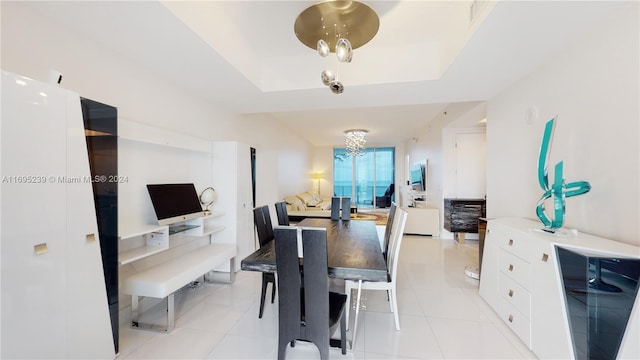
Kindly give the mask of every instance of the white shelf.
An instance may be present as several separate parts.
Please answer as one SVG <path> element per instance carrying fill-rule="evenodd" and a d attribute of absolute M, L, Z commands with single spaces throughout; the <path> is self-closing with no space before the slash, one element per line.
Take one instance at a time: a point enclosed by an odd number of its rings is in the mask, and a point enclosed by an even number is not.
<path fill-rule="evenodd" d="M 120 240 L 131 239 L 137 237 L 143 237 L 145 241 L 145 245 L 124 251 L 118 254 L 118 259 L 120 266 L 166 250 L 169 248 L 169 231 L 168 226 L 150 225 L 145 225 L 122 234 L 119 236 Z"/>
<path fill-rule="evenodd" d="M 169 249 L 169 246 L 160 246 L 146 245 L 141 247 L 140 247 L 118 254 L 118 260 L 121 266 L 146 257 L 162 252 Z"/>
<path fill-rule="evenodd" d="M 205 227 L 203 231 L 203 235 L 210 235 L 221 231 L 225 229 L 225 226 L 220 225 L 218 226 L 209 226 Z"/>
<path fill-rule="evenodd" d="M 122 240 L 128 239 L 152 233 L 163 233 L 168 231 L 168 226 L 152 225 L 144 225 L 131 229 L 119 229 L 119 239 Z"/>
<path fill-rule="evenodd" d="M 137 237 L 143 237 L 145 241 L 144 245 L 134 248 L 130 250 L 126 250 L 118 254 L 118 260 L 121 266 L 170 249 L 169 242 L 169 227 L 157 225 L 143 225 L 132 229 L 121 230 L 120 240 L 131 239 Z M 213 210 L 210 215 L 188 221 L 184 224 L 197 225 L 198 227 L 178 233 L 183 235 L 201 237 L 208 236 L 221 231 L 226 227 L 222 225 L 211 224 L 209 220 L 223 216 L 225 212 Z"/>

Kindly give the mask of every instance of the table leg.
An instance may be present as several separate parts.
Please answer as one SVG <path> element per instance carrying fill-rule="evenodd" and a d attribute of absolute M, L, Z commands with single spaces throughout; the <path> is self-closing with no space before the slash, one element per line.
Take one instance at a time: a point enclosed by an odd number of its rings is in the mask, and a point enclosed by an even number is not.
<path fill-rule="evenodd" d="M 354 321 L 352 338 L 351 345 L 351 350 L 354 350 L 355 346 L 356 335 L 358 322 L 358 317 L 360 308 L 361 296 L 362 284 L 362 280 L 358 280 L 358 287 L 356 304 L 355 315 Z"/>

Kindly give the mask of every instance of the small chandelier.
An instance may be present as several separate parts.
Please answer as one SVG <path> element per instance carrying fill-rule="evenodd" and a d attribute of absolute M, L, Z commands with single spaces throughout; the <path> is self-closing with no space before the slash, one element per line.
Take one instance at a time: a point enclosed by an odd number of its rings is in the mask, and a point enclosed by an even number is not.
<path fill-rule="evenodd" d="M 321 2 L 313 5 L 304 10 L 297 18 L 294 25 L 294 31 L 298 39 L 305 45 L 317 51 L 320 56 L 325 57 L 334 52 L 339 62 L 350 63 L 353 57 L 353 50 L 369 42 L 377 33 L 379 26 L 379 19 L 375 11 L 368 6 L 358 1 L 350 1 L 337 0 Z M 342 93 L 344 88 L 336 73 L 326 68 L 321 74 L 321 79 L 324 85 L 329 86 L 333 93 L 338 94 Z"/>
<path fill-rule="evenodd" d="M 344 132 L 346 138 L 345 143 L 346 150 L 348 155 L 353 157 L 365 155 L 364 154 L 363 150 L 366 143 L 366 136 L 369 132 L 367 130 L 359 129 L 352 129 Z"/>

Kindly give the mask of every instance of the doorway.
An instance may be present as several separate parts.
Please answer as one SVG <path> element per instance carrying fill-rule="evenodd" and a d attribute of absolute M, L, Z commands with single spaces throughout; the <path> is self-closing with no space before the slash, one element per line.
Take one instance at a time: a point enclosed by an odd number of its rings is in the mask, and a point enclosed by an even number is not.
<path fill-rule="evenodd" d="M 486 194 L 486 133 L 457 133 L 455 136 L 454 159 L 455 165 L 455 176 L 456 198 L 484 198 Z"/>

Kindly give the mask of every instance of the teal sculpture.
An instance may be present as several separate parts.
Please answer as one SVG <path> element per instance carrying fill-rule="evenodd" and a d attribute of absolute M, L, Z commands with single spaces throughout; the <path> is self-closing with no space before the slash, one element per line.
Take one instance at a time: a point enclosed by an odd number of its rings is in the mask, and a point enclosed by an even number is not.
<path fill-rule="evenodd" d="M 536 210 L 536 214 L 545 227 L 542 230 L 554 233 L 563 226 L 565 215 L 565 198 L 580 195 L 590 191 L 591 185 L 585 181 L 579 181 L 568 183 L 565 182 L 563 171 L 563 161 L 558 162 L 555 166 L 553 183 L 550 186 L 547 166 L 549 161 L 550 155 L 551 144 L 555 127 L 555 122 L 556 118 L 554 117 L 546 123 L 539 156 L 538 167 L 538 180 L 541 187 L 544 192 L 537 204 Z M 547 215 L 545 207 L 545 201 L 552 198 L 553 206 L 553 211 L 552 216 Z"/>

